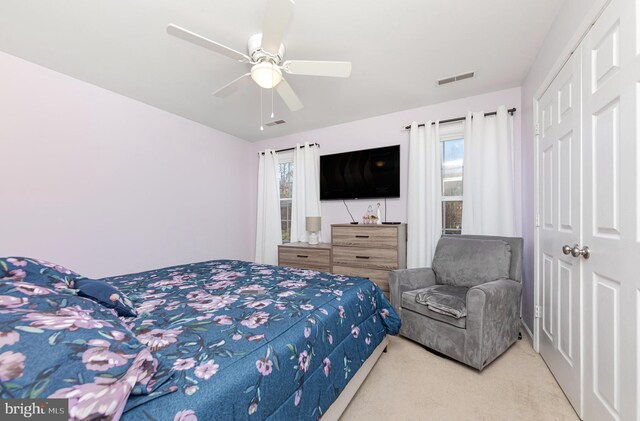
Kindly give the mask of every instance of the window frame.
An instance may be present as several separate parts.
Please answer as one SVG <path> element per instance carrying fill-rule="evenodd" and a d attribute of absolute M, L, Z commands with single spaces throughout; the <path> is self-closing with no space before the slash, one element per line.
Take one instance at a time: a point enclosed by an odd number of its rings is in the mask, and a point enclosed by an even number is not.
<path fill-rule="evenodd" d="M 459 121 L 444 124 L 439 126 L 439 151 L 441 151 L 444 142 L 462 139 L 464 145 L 465 135 L 465 125 L 464 121 Z M 444 212 L 446 202 L 461 202 L 463 207 L 464 205 L 463 195 L 455 196 L 444 196 L 444 181 L 442 180 L 443 166 L 442 158 L 440 160 L 440 172 L 441 176 L 440 185 L 441 208 L 442 228 L 442 235 L 449 234 L 460 235 L 462 231 L 462 220 L 460 227 L 460 233 L 451 233 L 446 232 Z M 462 167 L 463 173 L 460 179 L 464 185 L 464 153 L 463 158 Z M 441 157 L 442 153 L 440 152 L 439 156 Z"/>
<path fill-rule="evenodd" d="M 278 153 L 278 165 L 291 163 L 293 167 L 294 150 Z M 283 198 L 279 196 L 279 200 L 280 210 L 282 207 L 283 201 L 289 201 L 292 208 L 292 202 L 293 190 L 290 198 Z M 283 235 L 282 242 L 284 244 L 291 242 L 291 219 L 289 219 L 288 229 L 289 235 L 289 239 L 290 240 L 286 241 Z M 283 220 L 281 215 L 280 222 L 280 229 L 282 234 L 282 225 L 285 220 Z M 292 176 L 292 184 L 293 182 L 293 178 L 295 175 L 295 171 Z M 278 192 L 280 192 L 280 185 L 278 185 Z"/>

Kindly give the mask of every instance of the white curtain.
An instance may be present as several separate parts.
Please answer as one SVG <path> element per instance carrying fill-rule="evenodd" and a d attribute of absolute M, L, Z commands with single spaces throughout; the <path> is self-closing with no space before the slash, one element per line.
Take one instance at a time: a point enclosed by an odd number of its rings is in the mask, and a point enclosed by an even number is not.
<path fill-rule="evenodd" d="M 255 259 L 257 263 L 273 264 L 277 265 L 277 246 L 282 243 L 279 188 L 277 179 L 278 157 L 274 150 L 267 150 L 259 154 L 258 191 L 257 216 L 256 253 Z"/>
<path fill-rule="evenodd" d="M 465 126 L 465 132 L 462 229 L 462 234 L 510 236 L 516 236 L 516 223 L 514 179 L 513 132 L 513 117 L 509 115 L 505 106 L 499 106 L 495 116 L 486 116 L 482 112 L 468 113 Z"/>
<path fill-rule="evenodd" d="M 306 222 L 305 218 L 308 216 L 321 216 L 320 210 L 319 189 L 319 154 L 318 147 L 312 143 L 306 142 L 303 147 L 298 143 L 294 151 L 293 164 L 293 169 L 294 173 L 293 180 L 291 230 L 291 242 L 308 242 L 308 233 L 306 230 Z M 318 240 L 321 241 L 321 234 L 318 232 Z"/>
<path fill-rule="evenodd" d="M 408 234 L 407 255 L 407 268 L 430 267 L 435 249 L 442 232 L 441 178 L 439 133 L 439 124 L 430 121 L 420 127 L 414 122 L 411 126 L 409 144 L 409 169 L 407 207 Z"/>

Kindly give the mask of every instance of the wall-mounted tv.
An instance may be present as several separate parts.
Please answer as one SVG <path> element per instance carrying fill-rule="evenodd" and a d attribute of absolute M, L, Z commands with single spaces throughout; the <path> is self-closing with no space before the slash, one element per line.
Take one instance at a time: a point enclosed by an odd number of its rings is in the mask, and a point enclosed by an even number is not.
<path fill-rule="evenodd" d="M 320 200 L 329 200 L 358 199 L 375 198 L 400 198 L 400 145 L 393 146 L 320 156 Z"/>

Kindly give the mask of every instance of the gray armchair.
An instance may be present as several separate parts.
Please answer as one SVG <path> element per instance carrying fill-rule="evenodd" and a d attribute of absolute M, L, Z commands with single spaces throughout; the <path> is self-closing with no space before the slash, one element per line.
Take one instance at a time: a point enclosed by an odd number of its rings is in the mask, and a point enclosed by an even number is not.
<path fill-rule="evenodd" d="M 518 338 L 520 323 L 519 313 L 521 296 L 523 238 L 458 235 L 454 236 L 443 236 L 438 243 L 431 268 L 405 269 L 390 272 L 389 278 L 391 302 L 402 319 L 401 334 L 423 345 L 479 370 L 485 367 L 510 347 Z"/>

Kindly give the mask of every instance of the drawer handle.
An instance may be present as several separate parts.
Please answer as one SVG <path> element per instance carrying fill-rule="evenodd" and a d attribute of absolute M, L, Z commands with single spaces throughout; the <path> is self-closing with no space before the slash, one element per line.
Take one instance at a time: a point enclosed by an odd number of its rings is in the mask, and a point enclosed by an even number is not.
<path fill-rule="evenodd" d="M 355 235 L 356 238 L 369 238 L 369 235 Z"/>
<path fill-rule="evenodd" d="M 355 255 L 356 259 L 370 259 L 370 256 L 360 256 L 356 255 L 356 257 Z"/>
<path fill-rule="evenodd" d="M 306 255 L 302 255 L 298 254 L 297 257 L 302 258 L 307 258 L 310 256 Z"/>

